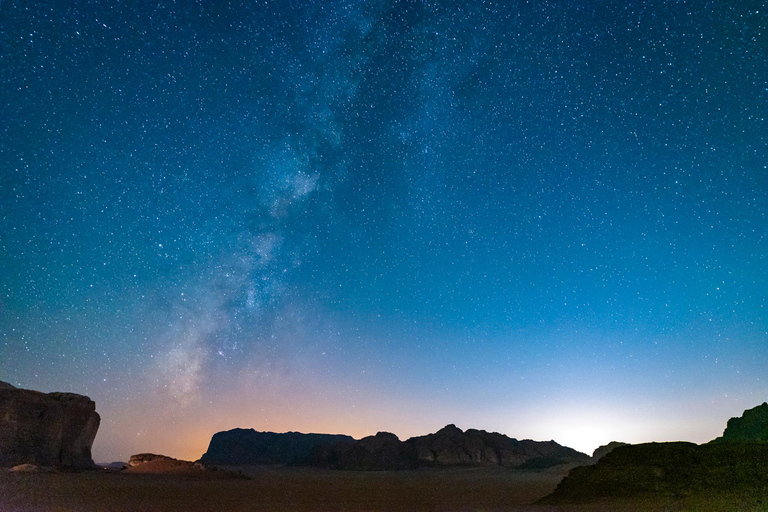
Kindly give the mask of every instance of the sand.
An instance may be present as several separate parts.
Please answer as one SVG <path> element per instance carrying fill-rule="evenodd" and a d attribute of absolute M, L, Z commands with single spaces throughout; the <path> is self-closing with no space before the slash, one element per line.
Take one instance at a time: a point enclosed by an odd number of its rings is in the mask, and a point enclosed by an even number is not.
<path fill-rule="evenodd" d="M 507 510 L 520 505 L 529 504 L 552 491 L 563 475 L 563 471 L 526 472 L 497 468 L 431 469 L 395 472 L 352 472 L 321 469 L 267 467 L 263 468 L 243 468 L 253 477 L 249 480 L 213 478 L 198 474 L 159 474 L 112 472 L 86 472 L 75 474 L 22 474 L 0 473 L 0 510 L 5 511 L 202 511 L 345 511 L 388 510 L 401 511 L 424 510 Z"/>
<path fill-rule="evenodd" d="M 159 474 L 94 471 L 73 474 L 65 473 L 48 474 L 0 472 L 0 508 L 3 512 L 60 511 L 149 512 L 172 511 L 418 511 L 578 511 L 615 510 L 620 511 L 703 510 L 766 510 L 759 503 L 738 503 L 738 497 L 693 497 L 609 502 L 574 506 L 537 506 L 532 503 L 551 492 L 564 475 L 564 470 L 526 471 L 492 468 L 429 469 L 394 472 L 354 472 L 304 468 L 252 467 L 244 468 L 253 479 L 225 479 L 205 474 Z"/>

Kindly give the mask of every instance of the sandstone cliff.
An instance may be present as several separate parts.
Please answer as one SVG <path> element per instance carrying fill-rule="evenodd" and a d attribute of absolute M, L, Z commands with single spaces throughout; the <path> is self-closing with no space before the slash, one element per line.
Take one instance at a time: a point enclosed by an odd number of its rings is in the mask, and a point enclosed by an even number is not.
<path fill-rule="evenodd" d="M 99 426 L 100 418 L 95 411 L 95 403 L 88 397 L 72 393 L 44 393 L 16 388 L 8 383 L 0 382 L 0 466 L 10 467 L 25 464 L 77 468 L 90 468 L 94 466 L 91 456 L 91 447 Z"/>

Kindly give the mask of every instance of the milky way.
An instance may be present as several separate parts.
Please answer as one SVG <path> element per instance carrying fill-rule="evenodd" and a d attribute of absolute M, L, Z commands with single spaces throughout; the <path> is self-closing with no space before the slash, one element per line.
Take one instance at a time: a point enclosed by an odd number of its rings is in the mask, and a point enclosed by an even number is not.
<path fill-rule="evenodd" d="M 387 429 L 405 437 L 433 431 L 448 423 L 500 431 L 514 437 L 551 438 L 586 451 L 603 442 L 683 439 L 701 442 L 719 435 L 726 419 L 768 398 L 768 217 L 768 11 L 757 3 L 637 2 L 165 2 L 136 6 L 118 2 L 5 2 L 0 9 L 0 379 L 31 389 L 76 391 L 93 397 L 104 420 L 94 448 L 96 459 L 119 459 L 144 450 L 198 458 L 213 431 L 234 428 L 339 432 L 360 436 Z"/>

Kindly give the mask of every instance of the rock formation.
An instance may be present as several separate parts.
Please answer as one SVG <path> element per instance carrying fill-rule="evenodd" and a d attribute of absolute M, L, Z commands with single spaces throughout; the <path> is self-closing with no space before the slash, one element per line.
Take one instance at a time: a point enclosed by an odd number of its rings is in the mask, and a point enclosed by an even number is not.
<path fill-rule="evenodd" d="M 340 443 L 352 444 L 355 440 L 351 437 L 344 435 L 318 434 L 259 432 L 252 429 L 235 429 L 216 433 L 212 438 L 207 451 L 201 458 L 200 462 L 213 465 L 246 465 L 269 464 L 293 464 L 306 463 L 310 461 L 317 447 L 332 447 Z"/>
<path fill-rule="evenodd" d="M 590 462 L 590 456 L 567 447 L 564 447 L 553 441 L 542 442 L 529 440 L 518 440 L 499 433 L 492 433 L 482 430 L 470 429 L 463 431 L 454 425 L 449 425 L 435 433 L 409 439 L 406 443 L 414 448 L 419 464 L 440 466 L 453 465 L 498 465 L 506 467 L 541 468 L 564 464 L 586 464 Z"/>
<path fill-rule="evenodd" d="M 126 467 L 122 472 L 127 473 L 156 474 L 165 474 L 195 476 L 210 478 L 249 478 L 241 473 L 223 470 L 213 467 L 207 467 L 200 463 L 176 459 L 168 456 L 149 453 L 132 455 Z"/>
<path fill-rule="evenodd" d="M 513 468 L 539 469 L 562 464 L 587 464 L 592 461 L 589 456 L 551 441 L 543 442 L 513 439 L 501 434 L 472 429 L 463 431 L 454 425 L 449 425 L 435 433 L 400 441 L 393 433 L 381 432 L 356 441 L 352 437 L 322 434 L 302 434 L 294 432 L 283 434 L 237 429 L 215 434 L 207 451 L 200 460 L 206 464 L 231 465 L 278 464 L 307 465 L 349 470 L 394 470 L 411 469 L 423 466 L 503 466 Z"/>
<path fill-rule="evenodd" d="M 764 403 L 751 409 L 745 410 L 741 417 L 735 417 L 728 420 L 726 428 L 723 433 L 723 436 L 717 438 L 712 442 L 751 442 L 768 443 L 768 403 Z"/>
<path fill-rule="evenodd" d="M 683 442 L 666 443 L 649 443 L 617 447 L 593 465 L 574 468 L 551 495 L 541 501 L 546 504 L 583 503 L 616 498 L 634 498 L 640 496 L 679 496 L 706 493 L 732 493 L 737 496 L 756 492 L 761 493 L 768 488 L 768 445 L 755 443 L 712 443 L 701 445 Z"/>
<path fill-rule="evenodd" d="M 188 461 L 184 461 L 163 455 L 151 453 L 132 454 L 127 465 L 126 469 L 135 468 L 141 466 L 145 468 L 150 464 L 169 466 L 194 466 L 195 463 Z"/>
<path fill-rule="evenodd" d="M 44 393 L 16 388 L 8 383 L 0 382 L 0 466 L 11 467 L 23 464 L 30 464 L 46 467 L 92 468 L 94 464 L 91 455 L 91 447 L 99 426 L 100 418 L 95 411 L 95 403 L 88 397 L 72 393 Z"/>
<path fill-rule="evenodd" d="M 592 457 L 593 461 L 596 462 L 601 458 L 609 453 L 619 446 L 623 446 L 627 445 L 627 443 L 612 441 L 605 445 L 600 446 L 594 450 Z"/>
<path fill-rule="evenodd" d="M 768 489 L 768 402 L 747 411 L 740 417 L 730 419 L 722 436 L 703 446 L 685 442 L 655 443 L 615 446 L 605 454 L 605 449 L 617 443 L 612 443 L 595 451 L 596 465 L 574 468 L 551 495 L 541 501 L 546 504 L 599 502 L 604 499 L 623 498 L 641 496 L 683 496 L 695 494 L 745 496 L 754 496 L 760 503 Z"/>
<path fill-rule="evenodd" d="M 11 472 L 18 473 L 50 473 L 54 472 L 54 469 L 49 467 L 44 467 L 38 466 L 31 464 L 26 463 L 12 467 L 8 470 Z"/>

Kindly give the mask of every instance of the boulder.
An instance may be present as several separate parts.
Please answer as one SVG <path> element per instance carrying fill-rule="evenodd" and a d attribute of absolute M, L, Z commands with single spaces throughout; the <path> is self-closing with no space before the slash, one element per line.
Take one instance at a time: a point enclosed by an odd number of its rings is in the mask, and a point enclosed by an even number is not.
<path fill-rule="evenodd" d="M 71 393 L 45 393 L 17 388 L 5 382 L 0 382 L 0 466 L 10 467 L 26 464 L 71 468 L 93 468 L 94 464 L 91 455 L 91 448 L 100 423 L 100 417 L 95 411 L 95 403 L 87 396 Z"/>

